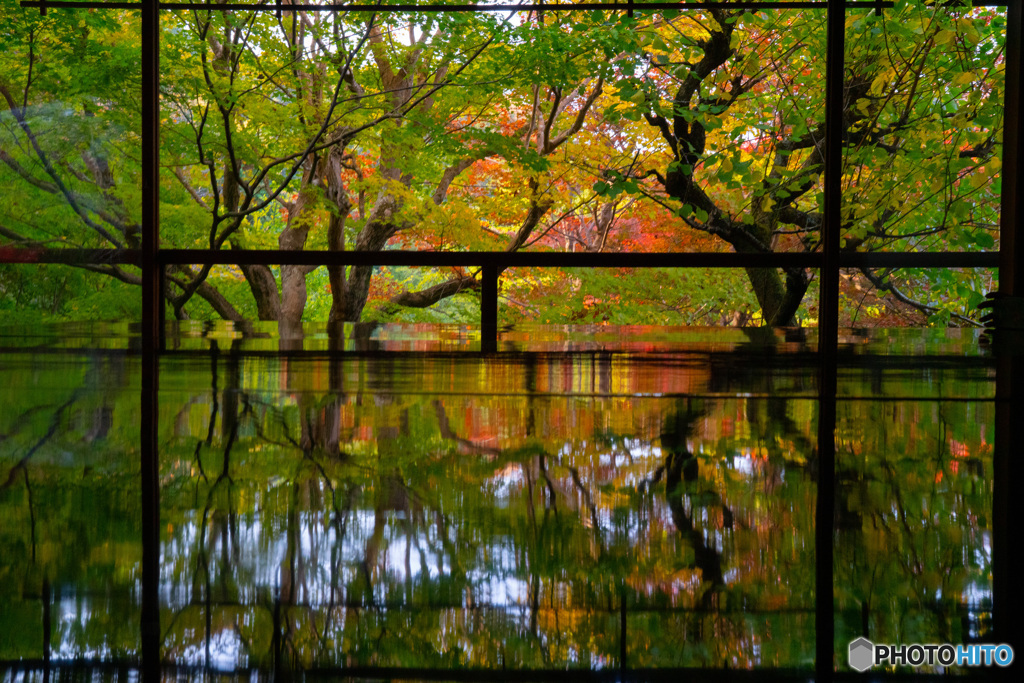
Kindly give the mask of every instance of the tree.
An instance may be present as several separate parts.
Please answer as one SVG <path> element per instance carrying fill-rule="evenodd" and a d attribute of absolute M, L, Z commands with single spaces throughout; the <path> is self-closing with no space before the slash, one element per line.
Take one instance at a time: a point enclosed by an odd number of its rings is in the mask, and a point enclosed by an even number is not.
<path fill-rule="evenodd" d="M 824 13 L 807 11 L 710 11 L 622 13 L 481 14 L 317 13 L 287 9 L 280 14 L 224 10 L 163 14 L 161 239 L 164 246 L 210 248 L 520 250 L 730 249 L 746 253 L 816 250 L 821 222 Z M 844 143 L 843 248 L 854 251 L 993 248 L 998 212 L 1003 19 L 992 11 L 902 3 L 882 14 L 849 12 Z M 25 247 L 62 242 L 88 248 L 138 245 L 138 127 L 135 14 L 57 12 L 46 18 L 6 7 L 3 97 L 0 175 L 23 192 L 5 208 L 0 227 L 5 244 Z M 372 293 L 371 318 L 428 306 L 479 288 L 478 272 L 466 268 L 424 276 L 396 270 L 374 284 L 374 269 L 362 266 L 321 269 L 287 266 L 179 267 L 169 269 L 166 296 L 171 314 L 278 320 L 291 330 L 305 317 L 362 320 Z M 570 320 L 705 322 L 792 324 L 815 317 L 807 292 L 815 274 L 804 269 L 749 268 L 745 273 L 754 304 L 740 311 L 718 301 L 736 301 L 737 277 L 650 273 L 507 275 L 514 315 L 530 316 L 555 276 L 571 283 Z M 854 282 L 931 315 L 962 315 L 980 298 L 984 274 L 861 270 Z M 133 285 L 140 279 L 132 267 L 91 264 L 88 269 Z M 640 305 L 603 310 L 590 304 L 619 296 Z M 915 283 L 941 293 L 927 302 L 906 289 Z"/>
<path fill-rule="evenodd" d="M 619 95 L 637 104 L 639 111 L 626 109 L 622 116 L 642 119 L 658 133 L 667 151 L 665 160 L 641 172 L 621 166 L 613 170 L 615 183 L 601 183 L 602 192 L 640 192 L 672 207 L 687 226 L 714 235 L 742 254 L 816 250 L 819 242 L 825 126 L 822 88 L 824 36 L 820 13 L 756 12 L 713 10 L 706 13 L 665 14 L 637 27 L 649 34 L 652 50 L 639 57 L 619 86 Z M 941 245 L 993 247 L 998 208 L 998 158 L 1001 118 L 1002 23 L 998 15 L 975 10 L 900 3 L 892 10 L 851 15 L 847 23 L 843 148 L 843 248 L 850 250 L 926 249 Z M 806 270 L 751 268 L 746 271 L 766 322 L 773 325 L 792 324 L 812 278 Z M 876 286 L 909 301 L 885 275 L 864 269 L 863 274 Z M 652 176 L 656 183 L 639 183 Z"/>

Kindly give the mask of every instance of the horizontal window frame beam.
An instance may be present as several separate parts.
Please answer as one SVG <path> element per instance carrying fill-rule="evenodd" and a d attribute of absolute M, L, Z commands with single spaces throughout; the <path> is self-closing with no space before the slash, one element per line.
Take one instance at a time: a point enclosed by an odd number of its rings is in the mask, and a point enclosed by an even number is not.
<path fill-rule="evenodd" d="M 641 11 L 731 9 L 767 10 L 772 9 L 827 9 L 828 0 L 767 0 L 763 2 L 749 0 L 734 2 L 584 2 L 571 4 L 515 3 L 493 5 L 426 3 L 422 4 L 408 3 L 389 5 L 377 5 L 364 2 L 332 5 L 318 4 L 239 3 L 161 2 L 157 5 L 161 11 L 190 11 L 208 9 L 260 12 L 298 11 L 307 12 L 439 13 L 450 12 L 472 12 L 489 13 L 517 11 L 522 12 L 578 12 L 619 10 L 636 12 Z M 24 8 L 35 8 L 44 13 L 51 9 L 140 9 L 143 2 L 105 2 L 94 0 L 22 0 L 19 5 Z M 846 3 L 848 8 L 891 8 L 895 4 L 888 0 L 881 2 L 874 0 L 852 0 Z M 973 0 L 961 4 L 977 7 L 1006 7 L 1008 0 Z"/>
<path fill-rule="evenodd" d="M 286 5 L 275 3 L 253 3 L 159 2 L 159 10 L 188 11 L 208 9 L 263 12 L 295 11 L 308 12 L 426 13 L 465 12 L 493 13 L 510 11 L 531 12 L 537 11 L 552 12 L 628 10 L 638 11 L 729 9 L 777 9 L 826 8 L 829 0 L 767 0 L 759 2 L 749 0 L 745 2 L 724 2 L 720 1 L 683 3 L 675 2 L 584 2 L 572 4 L 516 3 L 481 5 L 470 3 L 405 3 L 386 5 L 378 5 L 367 2 L 331 5 L 310 3 Z M 142 7 L 142 2 L 105 2 L 93 0 L 21 0 L 22 8 L 37 8 L 43 11 L 51 9 L 137 9 Z M 860 0 L 848 4 L 873 8 L 880 5 L 872 0 Z M 892 7 L 893 3 L 888 1 L 881 4 L 882 7 Z"/>
<path fill-rule="evenodd" d="M 453 252 L 393 250 L 374 251 L 202 250 L 182 249 L 161 249 L 156 252 L 157 265 L 358 265 L 424 267 L 478 267 L 494 265 L 501 269 L 517 267 L 564 268 L 692 268 L 798 267 L 817 269 L 822 268 L 823 256 L 819 253 L 657 252 L 653 253 L 531 252 L 475 251 Z M 999 251 L 982 252 L 844 252 L 839 255 L 839 268 L 998 268 Z M 142 267 L 144 254 L 138 249 L 54 249 L 8 248 L 0 251 L 0 263 L 21 264 L 110 265 L 131 265 Z"/>

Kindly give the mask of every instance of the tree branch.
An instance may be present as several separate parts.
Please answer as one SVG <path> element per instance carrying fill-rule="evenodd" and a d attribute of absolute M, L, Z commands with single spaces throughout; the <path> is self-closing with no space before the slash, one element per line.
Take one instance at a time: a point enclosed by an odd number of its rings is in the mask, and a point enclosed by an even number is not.
<path fill-rule="evenodd" d="M 424 308 L 431 306 L 443 299 L 465 291 L 479 290 L 480 282 L 473 275 L 452 278 L 447 281 L 420 291 L 412 292 L 406 291 L 392 297 L 390 301 L 396 305 L 405 307 Z"/>

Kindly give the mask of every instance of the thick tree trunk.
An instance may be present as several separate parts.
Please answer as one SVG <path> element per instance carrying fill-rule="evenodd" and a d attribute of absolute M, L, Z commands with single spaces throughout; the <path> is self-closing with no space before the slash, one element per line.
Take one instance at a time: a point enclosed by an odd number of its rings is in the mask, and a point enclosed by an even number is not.
<path fill-rule="evenodd" d="M 215 312 L 225 320 L 236 322 L 240 322 L 244 319 L 231 303 L 215 288 L 207 282 L 203 282 L 197 290 L 197 293 L 211 305 Z"/>
<path fill-rule="evenodd" d="M 306 275 L 314 268 L 304 265 L 281 265 L 281 303 L 277 318 L 281 337 L 297 339 L 302 337 L 301 320 L 307 301 Z M 279 236 L 278 245 L 281 250 L 290 251 L 299 251 L 304 249 L 308 236 L 314 200 L 308 188 L 309 176 L 303 178 L 303 187 L 295 201 L 286 205 L 288 214 L 286 227 Z"/>
<path fill-rule="evenodd" d="M 332 297 L 332 303 L 328 321 L 334 323 L 347 320 L 346 314 L 347 310 L 347 295 L 346 266 L 327 266 Z M 345 251 L 345 238 L 344 234 L 345 216 L 341 215 L 332 215 L 329 220 L 328 231 L 328 250 L 333 251 Z"/>
<path fill-rule="evenodd" d="M 391 298 L 391 302 L 402 307 L 425 308 L 435 304 L 442 299 L 452 296 L 462 291 L 481 288 L 479 281 L 473 276 L 454 277 L 440 284 L 415 292 L 403 292 Z"/>
<path fill-rule="evenodd" d="M 333 149 L 328 155 L 325 161 L 326 198 L 334 205 L 329 219 L 327 238 L 329 251 L 341 252 L 346 250 L 345 233 L 346 222 L 352 208 L 352 204 L 342 181 L 343 159 L 341 149 Z M 348 294 L 346 276 L 346 266 L 328 266 L 328 272 L 332 298 L 332 304 L 328 321 L 334 323 L 347 320 Z"/>
<path fill-rule="evenodd" d="M 350 270 L 346 293 L 346 306 L 343 319 L 346 322 L 359 322 L 368 297 L 368 292 L 373 270 L 373 266 L 353 266 Z"/>
<path fill-rule="evenodd" d="M 299 339 L 303 336 L 302 329 L 302 316 L 307 300 L 306 276 L 309 271 L 307 266 L 283 265 L 281 269 L 281 297 L 282 303 L 278 318 L 280 338 Z"/>
<path fill-rule="evenodd" d="M 355 250 L 372 252 L 381 251 L 389 240 L 397 231 L 399 226 L 395 221 L 395 216 L 401 207 L 401 202 L 392 194 L 386 190 L 380 194 L 366 223 L 356 239 Z M 359 322 L 366 303 L 374 266 L 358 265 L 350 269 L 345 291 L 345 303 L 344 320 L 348 322 Z"/>
<path fill-rule="evenodd" d="M 796 269 L 792 272 L 788 272 L 784 281 L 777 268 L 745 268 L 747 276 L 761 309 L 763 324 L 771 327 L 786 326 L 797 326 L 796 314 L 808 287 L 808 279 L 803 269 Z"/>
<path fill-rule="evenodd" d="M 280 309 L 280 299 L 275 278 L 272 272 L 267 266 L 259 265 L 239 265 L 256 303 L 257 307 L 257 314 L 260 321 L 278 320 Z"/>
<path fill-rule="evenodd" d="M 277 284 L 272 272 L 267 266 L 259 265 L 239 265 L 252 294 L 257 306 L 257 315 L 260 320 L 277 320 L 280 309 L 280 299 L 277 288 Z M 226 166 L 223 172 L 224 182 L 223 199 L 226 211 L 231 212 L 237 211 L 239 206 L 239 184 L 230 166 Z M 233 238 L 230 243 L 232 248 L 239 248 L 239 242 Z"/>

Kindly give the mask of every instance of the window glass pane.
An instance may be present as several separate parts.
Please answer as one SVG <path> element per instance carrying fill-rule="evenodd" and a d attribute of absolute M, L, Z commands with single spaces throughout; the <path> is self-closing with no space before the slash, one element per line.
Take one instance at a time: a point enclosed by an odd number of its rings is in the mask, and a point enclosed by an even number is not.
<path fill-rule="evenodd" d="M 437 268 L 390 266 L 228 265 L 217 265 L 206 268 L 197 264 L 175 264 L 167 266 L 167 318 L 182 320 L 230 320 L 236 322 L 275 321 L 300 334 L 305 322 L 313 329 L 324 330 L 327 323 L 363 322 L 367 324 L 398 323 L 452 324 L 480 326 L 479 268 Z"/>
<path fill-rule="evenodd" d="M 985 311 L 977 309 L 987 292 L 996 290 L 996 269 L 981 268 L 861 268 L 841 270 L 840 287 L 840 325 L 852 327 L 920 327 L 929 325 L 979 327 Z"/>
<path fill-rule="evenodd" d="M 140 270 L 131 264 L 95 263 L 81 263 L 74 265 L 47 263 L 0 263 L 0 313 L 5 327 L 20 325 L 25 332 L 35 335 L 30 328 L 40 323 L 81 322 L 100 323 L 141 320 L 141 303 Z"/>
<path fill-rule="evenodd" d="M 522 323 L 573 325 L 657 325 L 711 327 L 716 326 L 755 327 L 763 324 L 761 301 L 776 305 L 782 300 L 787 284 L 796 292 L 796 285 L 787 281 L 787 272 L 780 269 L 696 268 L 510 268 L 500 277 L 499 318 L 503 324 Z M 804 277 L 802 297 L 793 296 L 788 303 L 793 310 L 790 326 L 817 326 L 817 285 L 812 271 L 793 269 L 794 278 Z"/>
<path fill-rule="evenodd" d="M 823 117 L 824 13 L 716 11 L 655 13 L 551 12 L 542 20 L 528 13 L 370 14 L 264 13 L 164 13 L 163 18 L 165 238 L 180 246 L 331 249 L 560 249 L 584 251 L 641 251 L 806 250 L 814 247 L 821 167 L 807 141 Z"/>
<path fill-rule="evenodd" d="M 5 190 L 0 209 L 0 249 L 79 248 L 137 248 L 141 245 L 140 210 L 140 34 L 138 12 L 124 10 L 108 11 L 60 10 L 41 16 L 37 9 L 22 9 L 13 2 L 5 2 L 0 10 L 0 108 L 0 184 Z"/>
<path fill-rule="evenodd" d="M 851 10 L 848 15 L 846 41 L 845 133 L 843 192 L 843 248 L 864 251 L 981 251 L 998 249 L 1005 59 L 1005 10 L 1001 8 L 967 8 L 912 2 L 877 13 L 873 10 Z"/>
<path fill-rule="evenodd" d="M 676 251 L 808 252 L 817 248 L 821 167 L 815 137 L 823 111 L 824 14 L 820 11 L 716 11 L 637 14 L 551 13 L 541 22 L 536 15 L 468 13 L 435 15 L 285 14 L 280 22 L 270 13 L 169 13 L 164 14 L 163 237 L 165 243 L 187 247 L 282 249 L 548 250 L 585 252 Z M 805 269 L 782 276 L 768 268 L 751 276 L 750 288 L 772 324 L 794 325 L 812 274 Z"/>

